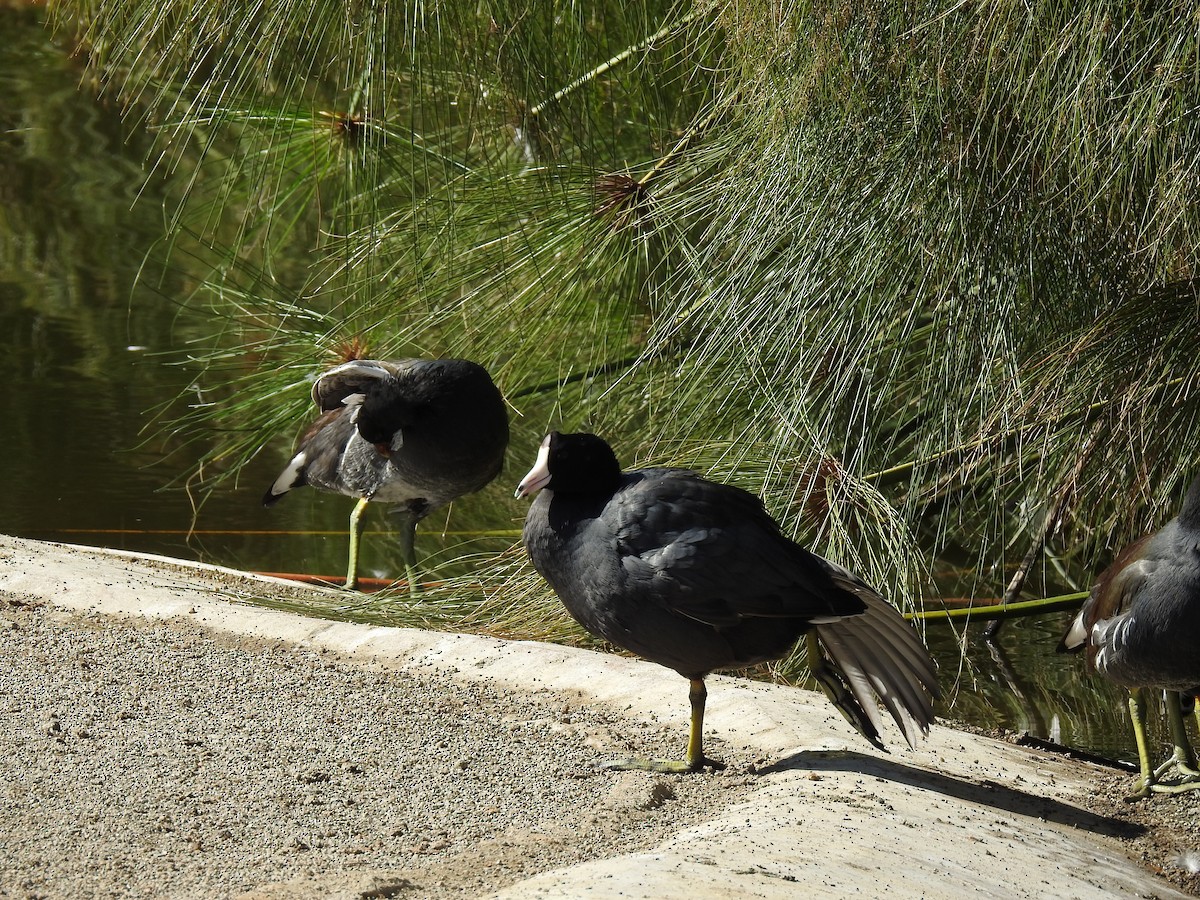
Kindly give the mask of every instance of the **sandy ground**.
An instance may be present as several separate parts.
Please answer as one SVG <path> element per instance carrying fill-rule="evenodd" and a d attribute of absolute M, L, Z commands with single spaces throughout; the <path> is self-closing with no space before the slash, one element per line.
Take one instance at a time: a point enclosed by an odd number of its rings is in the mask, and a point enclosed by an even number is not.
<path fill-rule="evenodd" d="M 233 575 L 0 537 L 0 897 L 344 898 L 425 897 L 762 897 L 875 895 L 887 883 L 893 896 L 1096 897 L 1178 897 L 1172 885 L 1196 896 L 1200 877 L 1187 871 L 1200 856 L 1200 795 L 1127 804 L 1128 775 L 939 726 L 922 751 L 880 756 L 857 739 L 817 694 L 718 678 L 710 689 L 710 751 L 730 764 L 723 773 L 671 776 L 606 771 L 597 764 L 620 754 L 678 755 L 686 712 L 682 682 L 658 667 L 566 648 L 327 623 L 241 606 L 212 596 Z"/>

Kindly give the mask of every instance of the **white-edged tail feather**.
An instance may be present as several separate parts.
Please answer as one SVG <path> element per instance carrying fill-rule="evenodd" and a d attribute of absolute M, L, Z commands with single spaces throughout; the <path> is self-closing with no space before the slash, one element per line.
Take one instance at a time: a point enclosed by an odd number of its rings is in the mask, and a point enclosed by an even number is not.
<path fill-rule="evenodd" d="M 851 723 L 869 740 L 878 745 L 878 733 L 883 726 L 878 707 L 881 702 L 902 731 L 909 746 L 914 748 L 921 737 L 927 734 L 934 720 L 932 704 L 940 695 L 934 663 L 916 631 L 897 610 L 859 579 L 840 567 L 830 564 L 830 574 L 838 586 L 858 596 L 867 606 L 863 614 L 816 626 L 814 630 L 828 658 L 829 667 L 836 671 L 861 709 L 862 717 L 834 702 Z M 860 725 L 863 717 L 874 727 L 874 735 Z"/>
<path fill-rule="evenodd" d="M 265 505 L 270 505 L 277 501 L 279 497 L 294 488 L 305 484 L 304 471 L 308 461 L 306 453 L 302 451 L 295 455 L 268 490 L 263 501 Z"/>
<path fill-rule="evenodd" d="M 1081 610 L 1074 618 L 1060 642 L 1060 651 L 1071 652 L 1082 649 L 1087 642 L 1088 632 L 1084 618 L 1084 610 Z"/>

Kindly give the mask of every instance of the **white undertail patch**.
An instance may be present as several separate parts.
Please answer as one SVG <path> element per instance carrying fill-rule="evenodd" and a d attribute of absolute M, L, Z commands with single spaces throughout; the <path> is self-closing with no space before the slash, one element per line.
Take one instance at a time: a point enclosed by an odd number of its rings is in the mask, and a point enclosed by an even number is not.
<path fill-rule="evenodd" d="M 1082 647 L 1087 642 L 1087 630 L 1084 624 L 1082 612 L 1075 617 L 1067 633 L 1062 640 L 1062 644 L 1068 649 L 1074 650 Z"/>
<path fill-rule="evenodd" d="M 302 477 L 302 470 L 307 463 L 307 454 L 302 451 L 294 457 L 272 485 L 271 490 L 271 496 L 280 496 L 298 485 Z"/>

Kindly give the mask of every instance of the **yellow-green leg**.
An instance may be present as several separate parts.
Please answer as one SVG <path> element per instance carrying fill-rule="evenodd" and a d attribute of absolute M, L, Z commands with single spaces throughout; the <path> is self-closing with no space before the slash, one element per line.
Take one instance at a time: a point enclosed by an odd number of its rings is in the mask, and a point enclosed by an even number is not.
<path fill-rule="evenodd" d="M 1148 742 L 1145 727 L 1145 689 L 1130 690 L 1129 708 L 1139 759 L 1139 776 L 1135 784 L 1134 793 L 1126 799 L 1133 800 L 1147 797 L 1152 793 L 1177 793 L 1200 788 L 1200 778 L 1192 774 L 1195 770 L 1195 758 L 1190 746 L 1183 721 L 1178 692 L 1168 692 L 1166 698 L 1167 712 L 1172 732 L 1174 748 L 1172 757 L 1156 769 L 1151 768 Z M 1178 767 L 1186 780 L 1170 784 L 1159 783 L 1158 779 L 1173 767 Z"/>
<path fill-rule="evenodd" d="M 1195 754 L 1190 744 L 1182 711 L 1180 693 L 1172 691 L 1166 691 L 1164 699 L 1172 736 L 1173 750 L 1172 756 L 1155 771 L 1158 777 L 1173 766 L 1184 776 L 1195 777 L 1200 775 Z"/>
<path fill-rule="evenodd" d="M 364 524 L 362 516 L 368 504 L 367 498 L 361 498 L 352 511 L 349 521 L 349 554 L 347 576 L 344 588 L 348 590 L 357 589 L 358 577 L 357 573 L 358 565 L 359 545 Z"/>
<path fill-rule="evenodd" d="M 703 750 L 703 725 L 707 694 L 706 686 L 702 678 L 694 678 L 689 680 L 689 698 L 691 710 L 690 725 L 686 762 L 689 771 L 696 771 L 702 768 L 705 762 Z"/>
<path fill-rule="evenodd" d="M 1200 788 L 1200 772 L 1197 768 L 1197 760 L 1191 747 L 1181 709 L 1181 698 L 1178 692 L 1167 691 L 1164 698 L 1173 744 L 1172 755 L 1154 771 L 1153 781 L 1150 786 L 1150 790 L 1157 793 L 1177 793 Z M 1161 783 L 1159 779 L 1173 769 L 1179 773 L 1180 780 L 1170 784 Z"/>
<path fill-rule="evenodd" d="M 1139 777 L 1135 783 L 1134 793 L 1128 799 L 1148 797 L 1156 774 L 1151 770 L 1145 727 L 1145 706 L 1144 689 L 1131 689 L 1128 704 L 1139 760 Z"/>
<path fill-rule="evenodd" d="M 405 508 L 395 513 L 399 521 L 400 529 L 400 535 L 399 539 L 401 556 L 405 567 L 407 581 L 410 595 L 414 597 L 420 593 L 418 575 L 415 565 L 415 534 L 418 518 L 415 514 Z"/>
<path fill-rule="evenodd" d="M 621 770 L 640 770 L 667 773 L 688 773 L 701 771 L 705 767 L 716 769 L 723 769 L 725 764 L 706 758 L 703 751 L 703 724 L 707 693 L 703 678 L 691 678 L 689 682 L 689 697 L 691 708 L 691 718 L 686 760 L 632 759 L 618 760 L 605 764 L 605 768 Z"/>

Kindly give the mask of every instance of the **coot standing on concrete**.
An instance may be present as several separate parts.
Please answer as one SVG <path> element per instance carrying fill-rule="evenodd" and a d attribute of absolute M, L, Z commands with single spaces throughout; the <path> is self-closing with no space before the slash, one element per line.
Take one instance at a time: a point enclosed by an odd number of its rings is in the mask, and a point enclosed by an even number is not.
<path fill-rule="evenodd" d="M 692 721 L 686 761 L 624 762 L 620 766 L 694 772 L 711 763 L 703 754 L 704 678 L 713 670 L 747 666 L 784 656 L 801 636 L 807 635 L 809 668 L 837 708 L 873 744 L 880 747 L 881 720 L 875 697 L 882 701 L 912 747 L 933 721 L 932 700 L 939 696 L 935 666 L 914 629 L 879 594 L 847 570 L 812 553 L 785 537 L 757 497 L 736 487 L 712 482 L 684 469 L 652 468 L 622 472 L 610 445 L 595 435 L 550 433 L 543 441 L 535 465 L 516 489 L 518 498 L 542 491 L 529 508 L 523 534 L 529 557 L 572 615 L 588 631 L 689 678 Z"/>
<path fill-rule="evenodd" d="M 1085 651 L 1086 668 L 1130 690 L 1129 708 L 1138 751 L 1140 772 L 1133 796 L 1144 797 L 1152 792 L 1172 792 L 1200 788 L 1200 772 L 1186 732 L 1179 695 L 1195 696 L 1200 690 L 1200 477 L 1189 486 L 1179 515 L 1157 531 L 1125 547 L 1097 580 L 1093 590 L 1058 645 L 1059 652 Z M 1156 769 L 1151 768 L 1145 728 L 1147 687 L 1164 690 L 1174 749 L 1172 756 Z M 1182 775 L 1182 781 L 1168 785 L 1158 780 L 1173 767 Z"/>
<path fill-rule="evenodd" d="M 263 504 L 270 507 L 290 490 L 303 485 L 360 498 L 350 516 L 350 546 L 346 589 L 357 585 L 358 544 L 362 528 L 362 514 L 369 501 L 393 505 L 401 519 L 401 549 L 411 590 L 415 590 L 414 549 L 416 523 L 432 510 L 485 486 L 500 473 L 509 437 L 507 407 L 486 369 L 473 362 L 459 359 L 407 359 L 386 361 L 355 359 L 324 372 L 313 385 L 312 396 L 322 413 L 300 439 L 295 456 L 265 494 Z"/>

